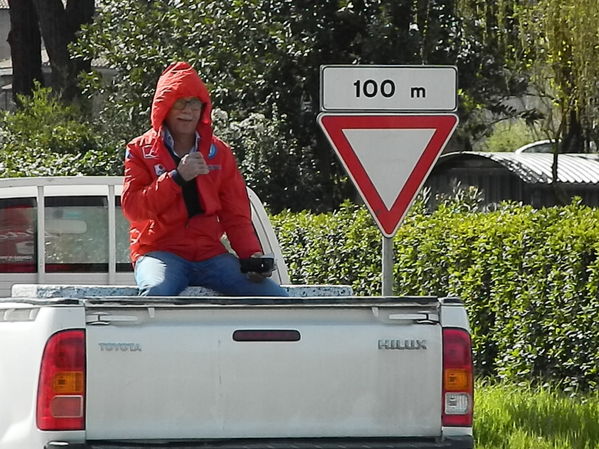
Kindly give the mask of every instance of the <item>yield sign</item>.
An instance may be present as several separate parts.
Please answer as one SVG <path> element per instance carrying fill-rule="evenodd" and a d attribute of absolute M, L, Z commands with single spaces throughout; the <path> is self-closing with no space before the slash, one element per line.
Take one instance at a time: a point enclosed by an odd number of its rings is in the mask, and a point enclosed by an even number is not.
<path fill-rule="evenodd" d="M 318 121 L 384 236 L 392 238 L 413 200 L 426 179 L 458 123 L 458 118 L 455 114 L 430 115 L 338 114 L 323 113 L 318 116 Z"/>

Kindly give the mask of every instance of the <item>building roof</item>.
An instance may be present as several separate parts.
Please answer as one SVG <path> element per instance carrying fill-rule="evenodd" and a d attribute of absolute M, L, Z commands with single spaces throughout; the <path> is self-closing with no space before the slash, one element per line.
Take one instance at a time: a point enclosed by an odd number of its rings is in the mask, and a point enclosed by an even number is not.
<path fill-rule="evenodd" d="M 518 176 L 525 182 L 533 184 L 548 184 L 552 182 L 552 174 L 553 154 L 541 153 L 523 153 L 519 154 L 507 152 L 460 152 L 446 154 L 440 157 L 437 166 L 451 161 L 479 159 L 492 161 L 504 167 Z M 559 154 L 558 159 L 558 182 L 572 184 L 599 184 L 599 154 L 572 154 Z"/>

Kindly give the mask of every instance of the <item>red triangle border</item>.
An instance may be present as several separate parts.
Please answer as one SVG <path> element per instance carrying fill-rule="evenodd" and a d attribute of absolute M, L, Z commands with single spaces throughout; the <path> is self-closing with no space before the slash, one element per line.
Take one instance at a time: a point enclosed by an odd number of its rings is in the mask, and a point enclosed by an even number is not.
<path fill-rule="evenodd" d="M 393 237 L 410 206 L 458 124 L 459 118 L 454 114 L 426 115 L 422 114 L 339 114 L 322 113 L 318 117 L 318 121 L 321 127 L 374 218 L 382 233 L 387 237 Z M 376 188 L 343 132 L 348 129 L 435 129 L 434 133 L 421 155 L 391 208 L 387 208 Z"/>

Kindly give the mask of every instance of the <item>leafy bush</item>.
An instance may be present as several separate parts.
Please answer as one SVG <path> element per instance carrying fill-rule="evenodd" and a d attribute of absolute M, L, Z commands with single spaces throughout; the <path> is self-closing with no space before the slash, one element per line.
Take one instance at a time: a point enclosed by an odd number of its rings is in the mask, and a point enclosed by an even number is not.
<path fill-rule="evenodd" d="M 496 376 L 514 381 L 547 379 L 562 382 L 565 388 L 597 388 L 599 382 L 599 211 L 574 203 L 566 207 L 537 210 L 527 206 L 504 204 L 496 211 L 483 213 L 466 210 L 457 203 L 448 200 L 429 216 L 420 205 L 413 209 L 395 236 L 394 292 L 398 295 L 457 295 L 465 301 L 473 331 L 476 369 L 480 376 Z M 357 295 L 378 295 L 380 290 L 380 269 L 381 236 L 365 208 L 346 203 L 339 211 L 326 215 L 281 213 L 272 218 L 289 264 L 292 281 L 298 283 L 339 283 L 352 285 Z"/>
<path fill-rule="evenodd" d="M 547 138 L 546 136 L 541 137 L 539 133 L 535 133 L 533 129 L 527 124 L 524 119 L 510 121 L 503 121 L 494 125 L 492 133 L 480 143 L 475 146 L 475 150 L 480 151 L 505 152 L 510 152 L 514 151 L 520 147 L 534 141 Z"/>
<path fill-rule="evenodd" d="M 2 148 L 0 155 L 0 176 L 7 177 L 32 176 L 93 175 L 120 174 L 122 163 L 122 151 L 113 150 L 109 139 L 104 136 L 90 123 L 84 120 L 80 111 L 73 106 L 63 104 L 52 94 L 51 89 L 38 86 L 31 97 L 20 97 L 21 108 L 15 112 L 4 112 L 0 117 L 0 144 Z"/>
<path fill-rule="evenodd" d="M 267 117 L 263 114 L 255 113 L 240 121 L 230 120 L 227 112 L 215 108 L 213 115 L 215 133 L 232 147 L 247 184 L 255 191 L 269 209 L 277 212 L 283 209 L 285 205 L 293 205 L 293 210 L 299 210 L 316 207 L 318 203 L 318 185 L 314 160 L 310 155 L 310 149 L 297 150 L 300 146 L 297 140 L 287 135 L 282 126 L 285 117 L 279 117 L 276 113 L 271 117 Z M 289 183 L 289 179 L 296 179 L 294 183 Z"/>
<path fill-rule="evenodd" d="M 372 225 L 372 221 L 366 210 L 345 202 L 338 211 L 328 214 L 316 214 L 309 212 L 292 213 L 287 210 L 271 218 L 278 233 L 278 237 L 285 254 L 292 283 L 320 284 L 318 283 L 351 285 L 360 294 L 367 294 L 376 289 L 380 290 L 380 248 L 380 235 L 377 229 Z"/>

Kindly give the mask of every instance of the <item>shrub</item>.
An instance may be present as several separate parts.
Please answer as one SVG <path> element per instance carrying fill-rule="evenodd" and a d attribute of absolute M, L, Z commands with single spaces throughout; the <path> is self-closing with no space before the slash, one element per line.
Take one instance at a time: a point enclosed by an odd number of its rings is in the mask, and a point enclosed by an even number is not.
<path fill-rule="evenodd" d="M 285 211 L 272 217 L 273 224 L 277 230 L 280 243 L 284 251 L 292 283 L 323 284 L 337 284 L 352 285 L 355 291 L 361 294 L 368 294 L 372 291 L 380 288 L 380 281 L 378 273 L 380 265 L 380 235 L 377 229 L 372 225 L 372 221 L 366 210 L 346 202 L 335 212 L 327 214 L 315 214 L 307 211 L 296 213 Z"/>
<path fill-rule="evenodd" d="M 285 133 L 283 125 L 286 117 L 279 117 L 276 113 L 269 117 L 255 112 L 241 121 L 229 120 L 228 113 L 219 109 L 214 109 L 213 114 L 215 134 L 231 145 L 247 184 L 254 190 L 269 209 L 276 212 L 281 211 L 285 205 L 291 205 L 294 210 L 317 207 L 320 203 L 317 199 L 319 188 L 313 156 L 308 148 L 301 148 L 297 140 Z M 295 179 L 296 182 L 289 183 L 289 179 Z"/>
<path fill-rule="evenodd" d="M 2 147 L 0 154 L 0 176 L 7 177 L 32 176 L 89 175 L 98 175 L 121 174 L 122 151 L 115 148 L 107 137 L 101 133 L 90 123 L 83 119 L 80 111 L 73 106 L 63 104 L 52 94 L 51 89 L 38 86 L 31 97 L 20 96 L 21 108 L 14 112 L 4 112 L 0 117 L 0 143 Z"/>
<path fill-rule="evenodd" d="M 540 137 L 539 133 L 530 127 L 523 119 L 510 121 L 503 121 L 494 125 L 491 135 L 475 146 L 476 151 L 511 152 L 522 146 L 545 137 Z"/>

